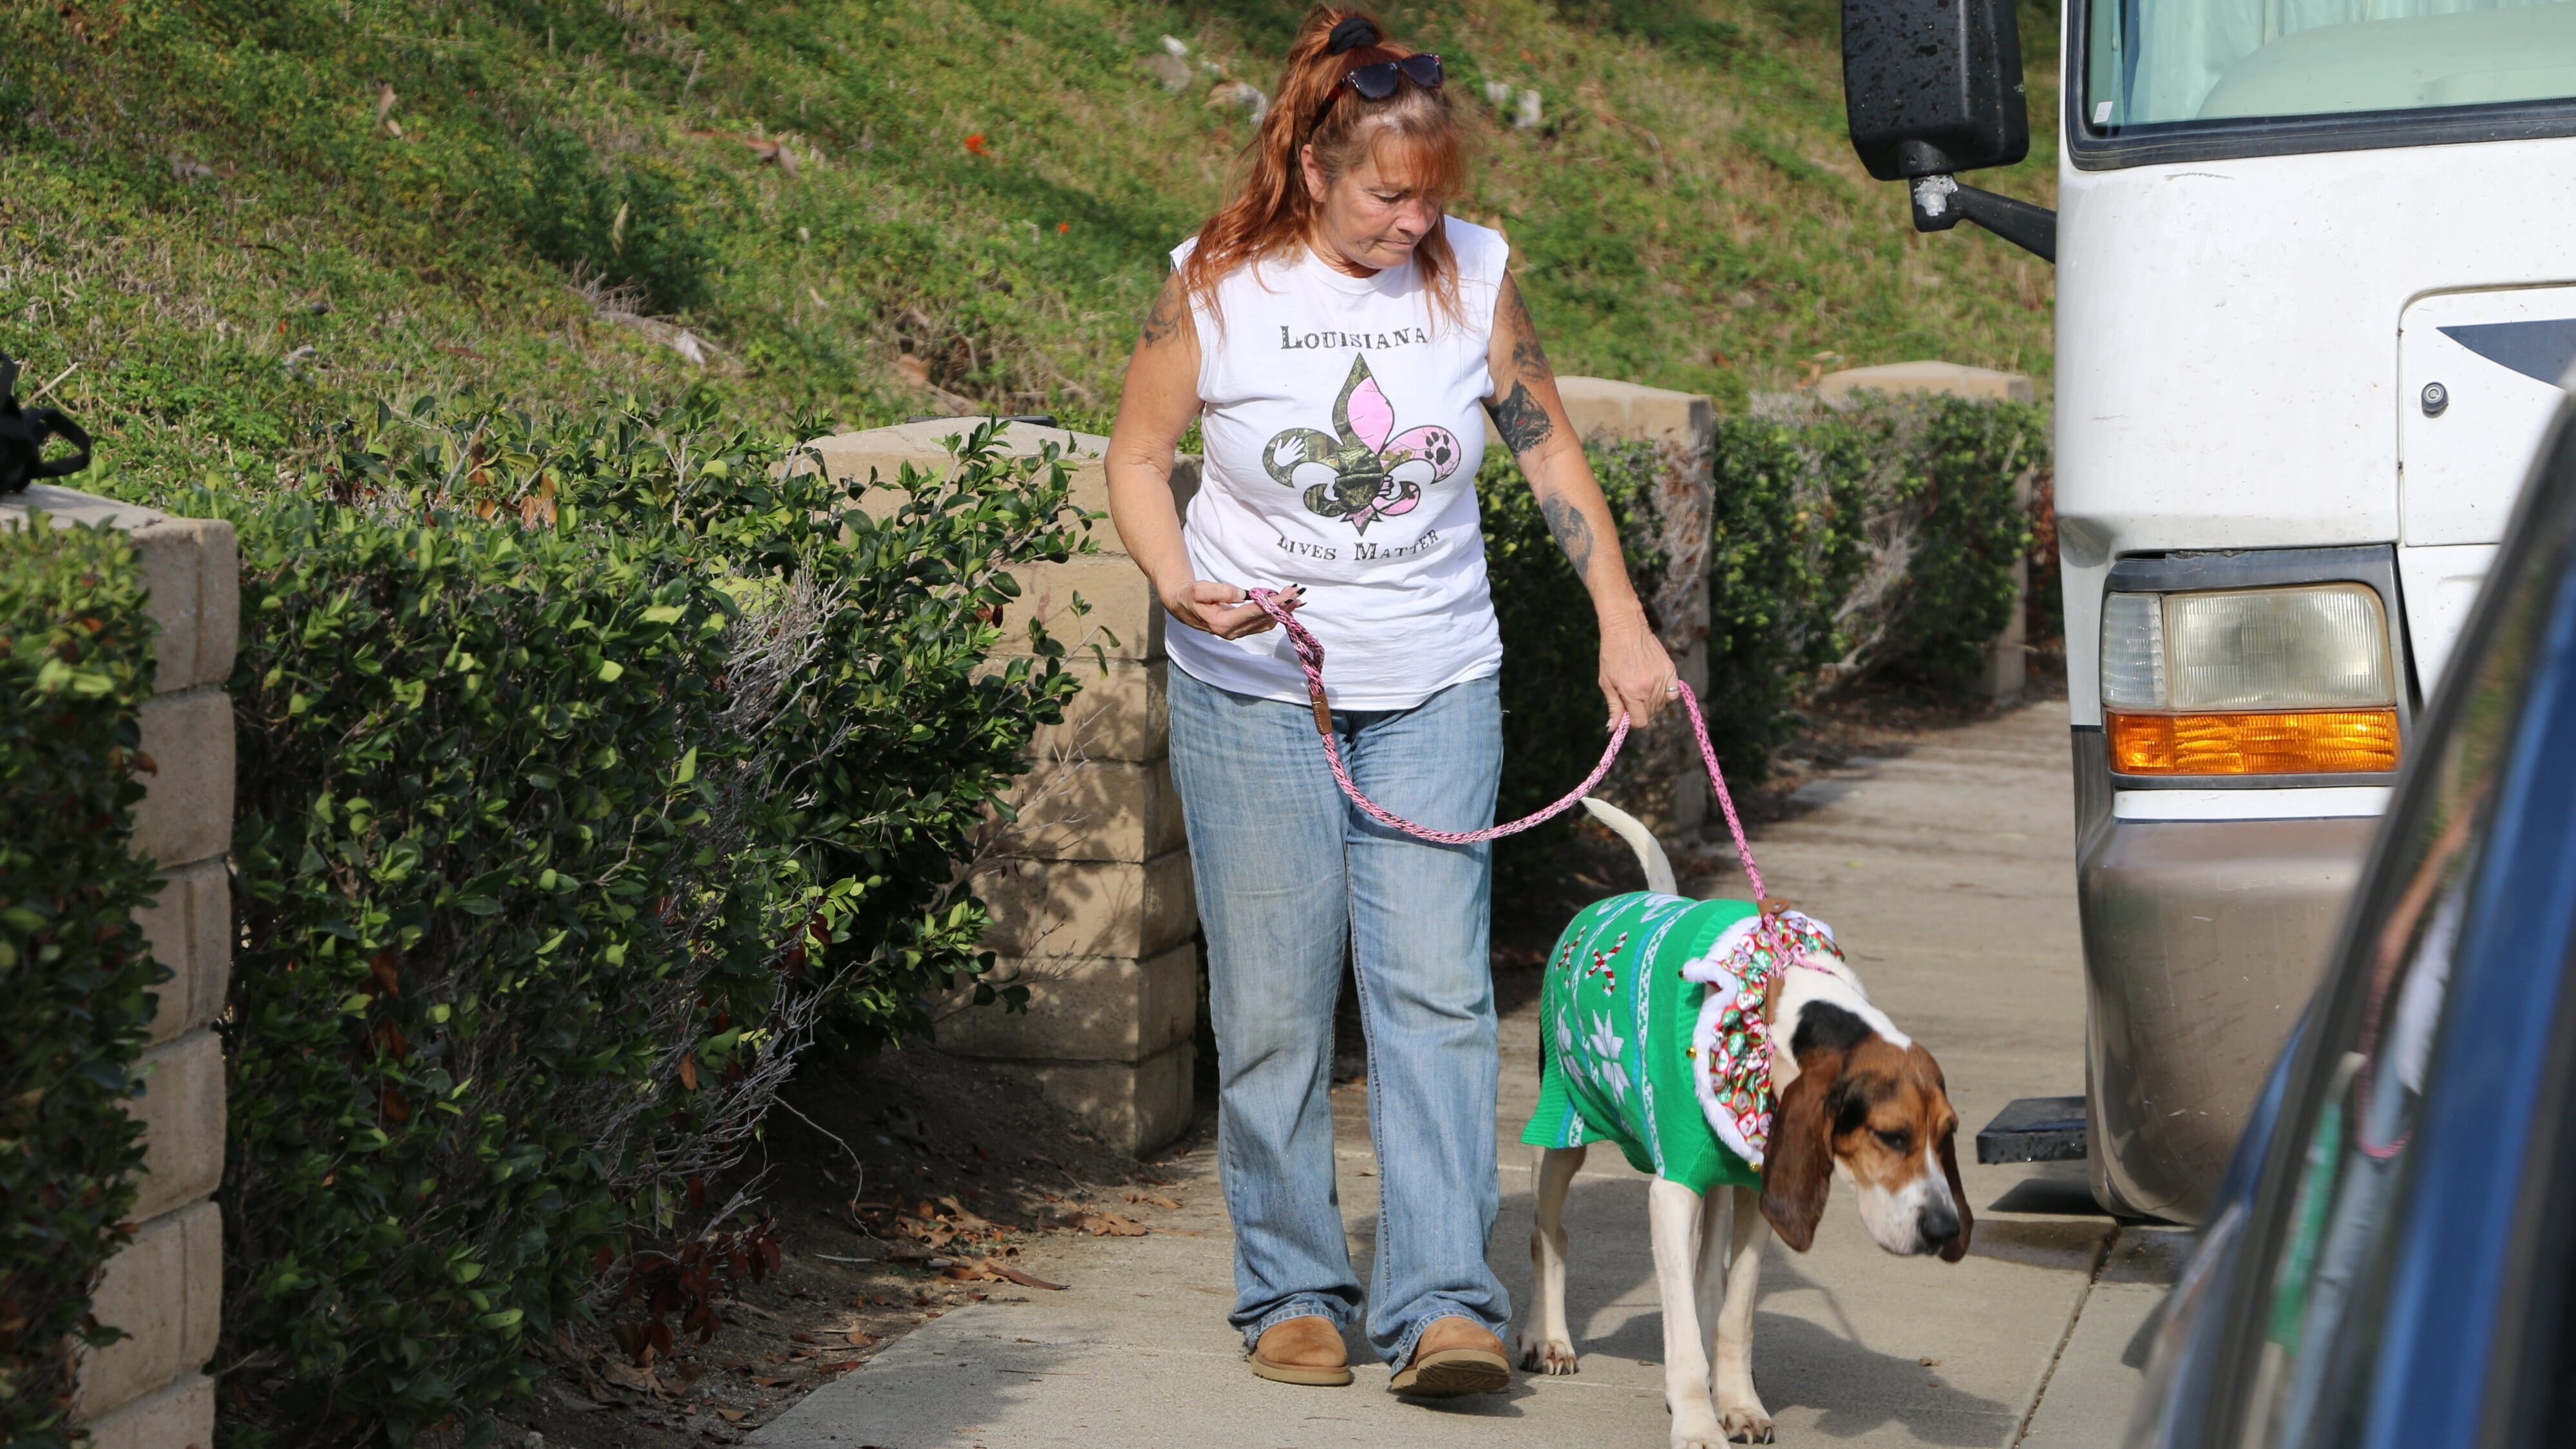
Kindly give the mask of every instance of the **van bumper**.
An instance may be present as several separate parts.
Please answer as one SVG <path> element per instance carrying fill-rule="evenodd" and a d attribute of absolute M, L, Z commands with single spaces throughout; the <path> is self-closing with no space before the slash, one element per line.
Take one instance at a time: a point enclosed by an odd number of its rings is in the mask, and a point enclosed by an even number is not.
<path fill-rule="evenodd" d="M 2094 1195 L 2110 1211 L 2195 1223 L 2202 1220 L 2267 1072 L 2318 982 L 2379 823 L 2376 817 L 2216 821 L 2101 821 L 2087 834 L 2078 855 L 2079 904 L 2086 958 L 2088 1157 Z"/>

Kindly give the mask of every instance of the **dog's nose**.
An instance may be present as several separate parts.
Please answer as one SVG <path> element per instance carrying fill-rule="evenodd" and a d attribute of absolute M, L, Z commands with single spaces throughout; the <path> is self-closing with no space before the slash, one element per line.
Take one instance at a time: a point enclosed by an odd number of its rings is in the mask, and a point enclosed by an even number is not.
<path fill-rule="evenodd" d="M 1921 1252 L 1938 1251 L 1959 1235 L 1960 1222 L 1955 1209 L 1947 1203 L 1932 1205 L 1924 1211 L 1917 1222 L 1922 1242 Z"/>

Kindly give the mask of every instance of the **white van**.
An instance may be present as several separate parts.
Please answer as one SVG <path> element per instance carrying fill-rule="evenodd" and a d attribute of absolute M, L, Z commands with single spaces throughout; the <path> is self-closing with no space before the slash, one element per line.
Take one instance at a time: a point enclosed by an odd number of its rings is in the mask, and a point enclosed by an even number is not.
<path fill-rule="evenodd" d="M 2066 0 L 2058 215 L 1957 186 L 1954 172 L 2021 159 L 2020 59 L 2009 0 L 1846 0 L 1846 74 L 1855 145 L 1876 176 L 1910 181 L 1918 226 L 1973 220 L 2058 261 L 2055 444 L 2088 1008 L 2087 1132 L 2094 1194 L 2112 1211 L 2198 1220 L 2265 1071 L 2308 999 L 2415 724 L 2487 567 L 2576 351 L 2576 4 L 2449 0 Z"/>

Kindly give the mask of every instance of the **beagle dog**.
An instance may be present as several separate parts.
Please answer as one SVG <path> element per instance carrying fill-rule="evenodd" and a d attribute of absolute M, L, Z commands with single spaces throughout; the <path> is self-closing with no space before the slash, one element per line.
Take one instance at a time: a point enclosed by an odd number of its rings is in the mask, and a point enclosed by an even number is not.
<path fill-rule="evenodd" d="M 1767 1011 L 1776 1110 L 1758 1187 L 1714 1183 L 1705 1194 L 1660 1172 L 1649 1188 L 1650 1233 L 1663 1319 L 1665 1386 L 1673 1449 L 1712 1449 L 1725 1441 L 1771 1443 L 1775 1428 L 1755 1389 L 1750 1349 L 1765 1223 L 1795 1252 L 1810 1248 L 1834 1179 L 1846 1183 L 1871 1238 L 1890 1254 L 1963 1258 L 1974 1226 L 1959 1175 L 1954 1144 L 1957 1121 L 1936 1059 L 1873 1005 L 1839 954 L 1813 954 L 1773 978 Z M 1578 1367 L 1564 1308 L 1568 1240 L 1562 1212 L 1570 1183 L 1586 1157 L 1584 1146 L 1544 1146 L 1535 1165 L 1534 1291 L 1526 1325 L 1514 1345 L 1523 1367 L 1546 1375 L 1572 1374 Z M 1589 799 L 1583 803 L 1636 850 L 1652 892 L 1678 903 L 1670 863 L 1648 829 L 1625 813 Z M 1637 1016 L 1656 1032 L 1692 1030 L 1687 1018 Z M 1738 1181 L 1751 1173 L 1733 1156 Z M 1680 1053 L 1680 1043 L 1644 1044 Z"/>

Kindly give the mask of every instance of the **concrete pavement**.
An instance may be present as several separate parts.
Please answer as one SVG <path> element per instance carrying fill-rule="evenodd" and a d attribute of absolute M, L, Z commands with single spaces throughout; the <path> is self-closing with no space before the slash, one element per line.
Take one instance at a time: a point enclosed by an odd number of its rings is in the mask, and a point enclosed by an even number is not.
<path fill-rule="evenodd" d="M 1571 1197 L 1570 1315 L 1583 1365 L 1568 1379 L 1518 1378 L 1510 1392 L 1429 1408 L 1385 1394 L 1386 1366 L 1366 1364 L 1350 1389 L 1292 1388 L 1253 1379 L 1223 1315 L 1231 1299 L 1231 1248 L 1211 1151 L 1173 1163 L 1181 1209 L 1151 1214 L 1152 1235 L 1034 1247 L 1030 1270 L 1073 1282 L 1066 1293 L 1018 1292 L 940 1317 L 782 1415 L 751 1440 L 776 1449 L 1233 1445 L 1248 1449 L 1319 1449 L 1323 1446 L 1653 1445 L 1664 1441 L 1659 1324 L 1646 1230 L 1645 1181 L 1608 1149 L 1594 1152 Z M 1869 1243 L 1847 1201 L 1836 1199 L 1808 1255 L 1771 1245 L 1756 1332 L 1756 1380 L 1784 1444 L 2067 1446 L 2116 1443 L 2138 1375 L 2142 1327 L 2179 1259 L 2179 1234 L 2127 1228 L 2082 1210 L 2081 1176 L 1975 1166 L 1963 1141 L 1963 1176 L 1978 1217 L 1972 1254 L 1959 1265 L 1887 1256 Z M 1940 1058 L 1965 1127 L 1972 1132 L 2011 1098 L 2081 1090 L 2082 1000 L 2069 842 L 2071 806 L 2063 705 L 2040 704 L 1932 737 L 1899 758 L 1861 763 L 1807 787 L 1816 809 L 1760 834 L 1755 848 L 1773 888 L 1832 925 L 1877 1002 Z M 1514 1140 L 1537 1091 L 1535 1001 L 1504 1022 L 1501 1120 L 1504 1202 L 1492 1260 L 1519 1303 L 1529 1288 L 1530 1154 Z M 1376 1203 L 1362 1086 L 1336 1092 L 1342 1203 L 1364 1282 Z M 2005 1197 L 2056 1212 L 1999 1211 Z"/>

